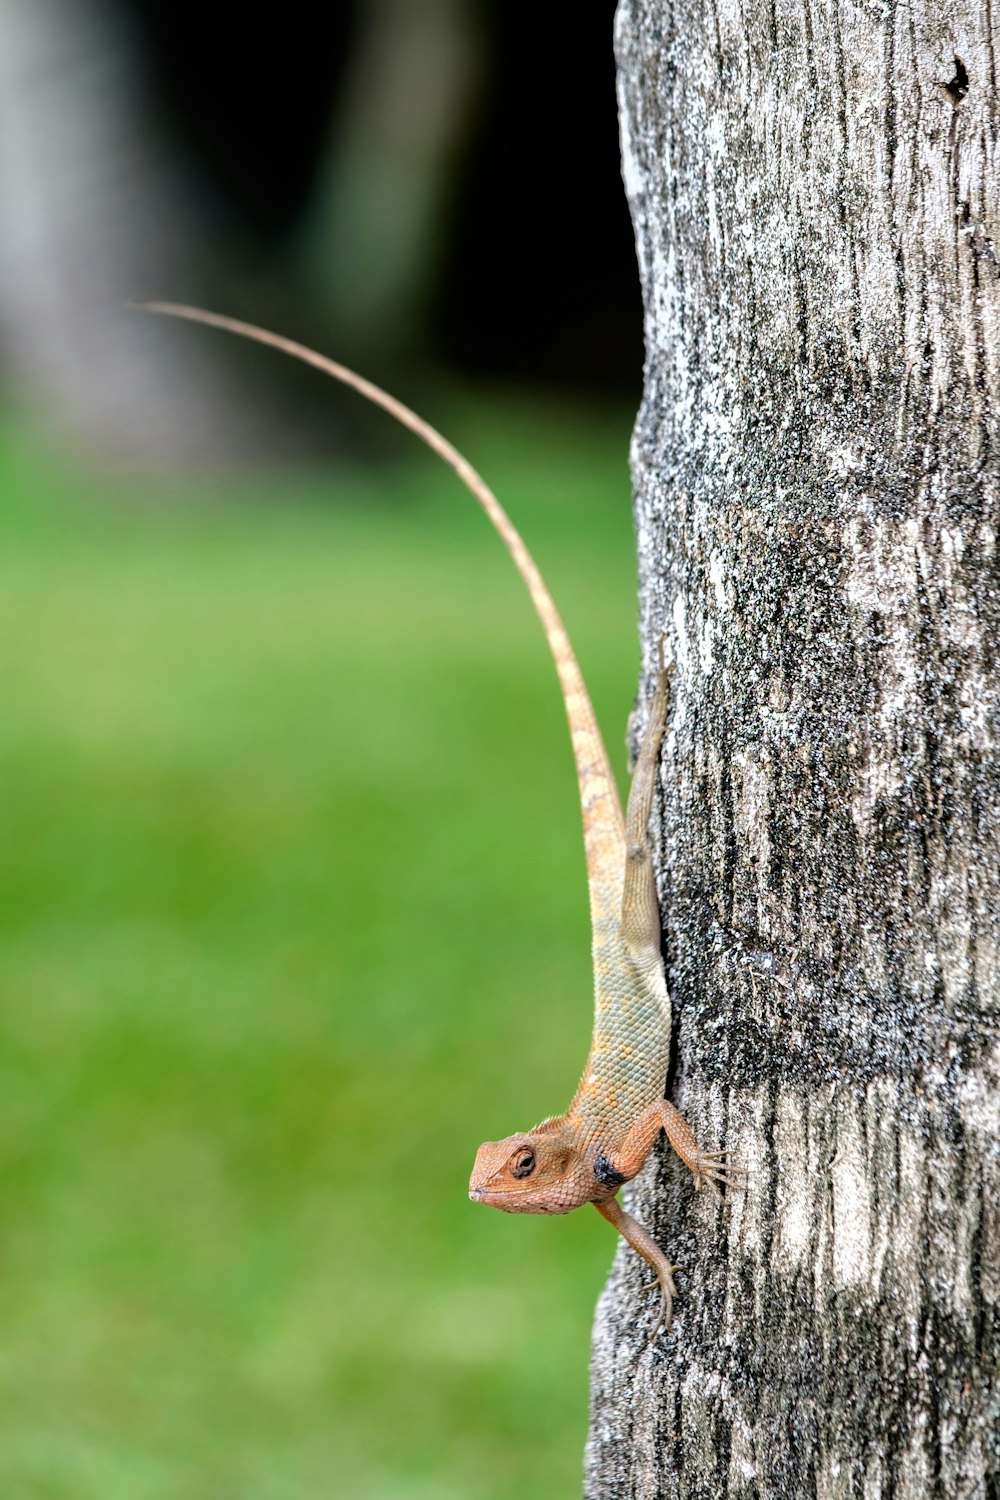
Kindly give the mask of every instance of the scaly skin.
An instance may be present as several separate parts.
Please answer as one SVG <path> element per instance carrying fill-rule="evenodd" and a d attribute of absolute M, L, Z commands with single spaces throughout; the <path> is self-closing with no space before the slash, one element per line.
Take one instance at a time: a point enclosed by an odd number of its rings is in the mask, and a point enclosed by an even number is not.
<path fill-rule="evenodd" d="M 595 1017 L 591 1050 L 577 1093 L 565 1114 L 542 1123 L 532 1131 L 481 1146 L 470 1181 L 470 1197 L 509 1212 L 563 1213 L 591 1202 L 655 1271 L 661 1290 L 661 1310 L 653 1335 L 670 1320 L 674 1292 L 673 1267 L 645 1229 L 615 1201 L 618 1189 L 640 1171 L 661 1129 L 700 1187 L 726 1182 L 725 1153 L 703 1153 L 682 1114 L 662 1095 L 669 1057 L 670 1011 L 660 948 L 660 926 L 647 829 L 668 702 L 669 675 L 663 665 L 629 796 L 624 867 L 614 882 L 598 881 L 594 929 Z"/>
<path fill-rule="evenodd" d="M 660 949 L 660 920 L 647 833 L 668 702 L 669 673 L 662 665 L 624 819 L 611 767 L 586 686 L 558 611 L 532 557 L 494 494 L 458 450 L 409 408 L 358 374 L 302 345 L 245 322 L 185 305 L 150 301 L 141 309 L 216 327 L 281 350 L 347 384 L 409 428 L 453 469 L 486 512 L 523 578 L 546 634 L 563 693 L 579 784 L 593 932 L 595 1015 L 591 1050 L 579 1088 L 567 1112 L 525 1133 L 480 1146 L 470 1181 L 469 1197 L 509 1212 L 565 1213 L 589 1201 L 656 1272 L 662 1294 L 661 1315 L 654 1331 L 669 1321 L 673 1294 L 672 1267 L 647 1231 L 615 1202 L 618 1188 L 640 1171 L 661 1129 L 700 1187 L 727 1181 L 724 1153 L 702 1153 L 684 1117 L 663 1096 L 670 1042 L 670 1010 Z"/>

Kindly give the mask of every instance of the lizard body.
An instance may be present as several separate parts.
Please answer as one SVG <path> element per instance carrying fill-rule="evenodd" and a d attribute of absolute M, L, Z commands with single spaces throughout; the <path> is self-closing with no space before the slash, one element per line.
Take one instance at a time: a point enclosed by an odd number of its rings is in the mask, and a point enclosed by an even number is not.
<path fill-rule="evenodd" d="M 614 879 L 593 889 L 595 1002 L 592 1044 L 580 1083 L 568 1110 L 525 1133 L 481 1146 L 470 1183 L 470 1197 L 510 1212 L 564 1213 L 590 1201 L 655 1271 L 661 1290 L 661 1313 L 654 1332 L 671 1318 L 674 1268 L 646 1230 L 616 1202 L 619 1188 L 641 1170 L 662 1128 L 675 1152 L 694 1175 L 696 1187 L 727 1182 L 724 1153 L 702 1152 L 684 1116 L 662 1095 L 669 1059 L 671 1018 L 660 944 L 660 919 L 647 831 L 668 704 L 670 674 L 661 662 L 658 683 L 635 770 L 627 808 L 625 860 Z"/>
<path fill-rule="evenodd" d="M 670 673 L 662 661 L 624 817 L 609 759 L 582 674 L 556 606 L 527 548 L 494 494 L 458 450 L 408 407 L 350 369 L 298 343 L 236 319 L 180 304 L 149 302 L 141 309 L 219 328 L 286 352 L 347 384 L 409 428 L 454 470 L 489 517 L 521 574 L 543 626 L 559 678 L 570 731 L 580 795 L 592 924 L 595 989 L 593 1038 L 586 1066 L 570 1108 L 529 1131 L 480 1146 L 470 1180 L 469 1198 L 511 1212 L 563 1214 L 589 1201 L 656 1272 L 662 1295 L 659 1327 L 669 1320 L 674 1291 L 671 1264 L 646 1230 L 616 1202 L 619 1188 L 640 1171 L 661 1129 L 700 1187 L 727 1181 L 724 1153 L 703 1153 L 682 1114 L 663 1095 L 670 1047 L 670 1008 L 661 953 L 660 917 L 647 832 L 668 708 Z"/>

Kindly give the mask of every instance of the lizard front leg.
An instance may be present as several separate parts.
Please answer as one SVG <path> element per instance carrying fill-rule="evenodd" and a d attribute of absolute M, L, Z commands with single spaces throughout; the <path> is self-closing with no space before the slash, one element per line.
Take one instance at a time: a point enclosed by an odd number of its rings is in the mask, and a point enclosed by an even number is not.
<path fill-rule="evenodd" d="M 670 1263 L 652 1237 L 633 1216 L 621 1208 L 614 1198 L 594 1203 L 597 1210 L 620 1233 L 630 1246 L 655 1272 L 661 1293 L 661 1305 L 660 1316 L 650 1335 L 650 1342 L 654 1339 L 661 1328 L 669 1328 L 672 1315 L 672 1304 L 676 1291 L 673 1280 L 673 1273 L 676 1268 Z"/>
<path fill-rule="evenodd" d="M 726 1169 L 726 1152 L 705 1152 L 699 1146 L 693 1131 L 681 1112 L 669 1100 L 661 1099 L 651 1104 L 634 1120 L 614 1157 L 614 1166 L 624 1180 L 629 1180 L 641 1170 L 661 1130 L 665 1132 L 671 1147 L 694 1177 L 696 1191 L 706 1184 L 719 1196 L 718 1184 L 727 1184 L 732 1174 Z"/>
<path fill-rule="evenodd" d="M 718 1184 L 728 1183 L 725 1152 L 711 1153 L 701 1150 L 690 1126 L 681 1113 L 669 1100 L 659 1100 L 650 1106 L 634 1121 L 612 1163 L 607 1159 L 604 1169 L 605 1181 L 629 1180 L 641 1170 L 661 1129 L 665 1131 L 672 1148 L 692 1173 L 697 1191 L 705 1183 L 720 1197 Z M 595 1201 L 594 1206 L 618 1231 L 632 1248 L 655 1272 L 661 1293 L 661 1312 L 649 1338 L 652 1342 L 661 1328 L 670 1326 L 674 1294 L 673 1267 L 647 1230 L 613 1198 Z"/>

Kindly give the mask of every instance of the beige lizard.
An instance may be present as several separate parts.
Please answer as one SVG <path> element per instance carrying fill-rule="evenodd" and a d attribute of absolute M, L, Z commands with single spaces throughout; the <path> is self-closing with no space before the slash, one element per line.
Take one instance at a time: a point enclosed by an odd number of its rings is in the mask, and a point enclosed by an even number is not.
<path fill-rule="evenodd" d="M 242 321 L 180 304 L 149 301 L 142 309 L 217 327 L 284 351 L 354 388 L 416 434 L 453 469 L 481 505 L 504 542 L 529 591 L 545 631 L 561 685 L 576 764 L 583 823 L 593 936 L 595 1015 L 591 1050 L 578 1090 L 567 1111 L 526 1132 L 482 1145 L 477 1154 L 468 1191 L 471 1199 L 511 1212 L 559 1214 L 591 1202 L 655 1271 L 662 1294 L 660 1316 L 652 1333 L 671 1319 L 674 1268 L 650 1235 L 617 1201 L 618 1189 L 641 1170 L 661 1129 L 699 1187 L 726 1182 L 725 1153 L 702 1152 L 684 1116 L 662 1095 L 668 1066 L 671 1017 L 661 953 L 660 918 L 647 833 L 668 706 L 670 673 L 662 662 L 624 818 L 610 764 L 580 668 L 551 595 L 520 536 L 492 491 L 455 447 L 405 405 L 353 371 L 296 342 Z"/>

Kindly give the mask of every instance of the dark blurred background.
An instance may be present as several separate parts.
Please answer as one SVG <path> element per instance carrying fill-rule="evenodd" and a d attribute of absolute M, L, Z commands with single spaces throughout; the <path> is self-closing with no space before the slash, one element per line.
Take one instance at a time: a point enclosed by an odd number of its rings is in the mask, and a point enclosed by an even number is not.
<path fill-rule="evenodd" d="M 306 448 L 331 426 L 318 420 L 316 384 L 214 342 L 139 327 L 122 312 L 128 298 L 158 297 L 197 302 L 263 322 L 356 360 L 384 380 L 414 367 L 634 403 L 640 383 L 641 331 L 631 232 L 619 179 L 610 2 L 588 6 L 584 17 L 516 0 L 365 0 L 319 5 L 291 0 L 279 8 L 156 0 L 2 0 L 8 24 L 0 41 L 2 237 L 0 248 L 0 347 L 8 392 L 31 399 L 97 454 L 176 462 L 260 447 Z M 288 382 L 296 420 L 268 406 L 272 380 Z M 269 392 L 257 405 L 254 380 Z"/>
<path fill-rule="evenodd" d="M 157 0 L 0 0 L 0 1205 L 0 1500 L 542 1500 L 577 1493 L 585 1428 L 590 1319 L 616 1240 L 592 1211 L 551 1219 L 501 1215 L 467 1201 L 475 1148 L 566 1107 L 588 1049 L 592 976 L 579 812 L 562 704 L 537 620 L 504 551 L 451 473 L 353 395 L 276 354 L 209 330 L 130 313 L 129 298 L 186 299 L 267 324 L 357 364 L 437 423 L 483 471 L 524 532 L 570 629 L 617 764 L 636 678 L 635 581 L 626 451 L 641 378 L 639 298 L 618 165 L 610 2 L 574 8 L 437 0 L 248 6 Z"/>

